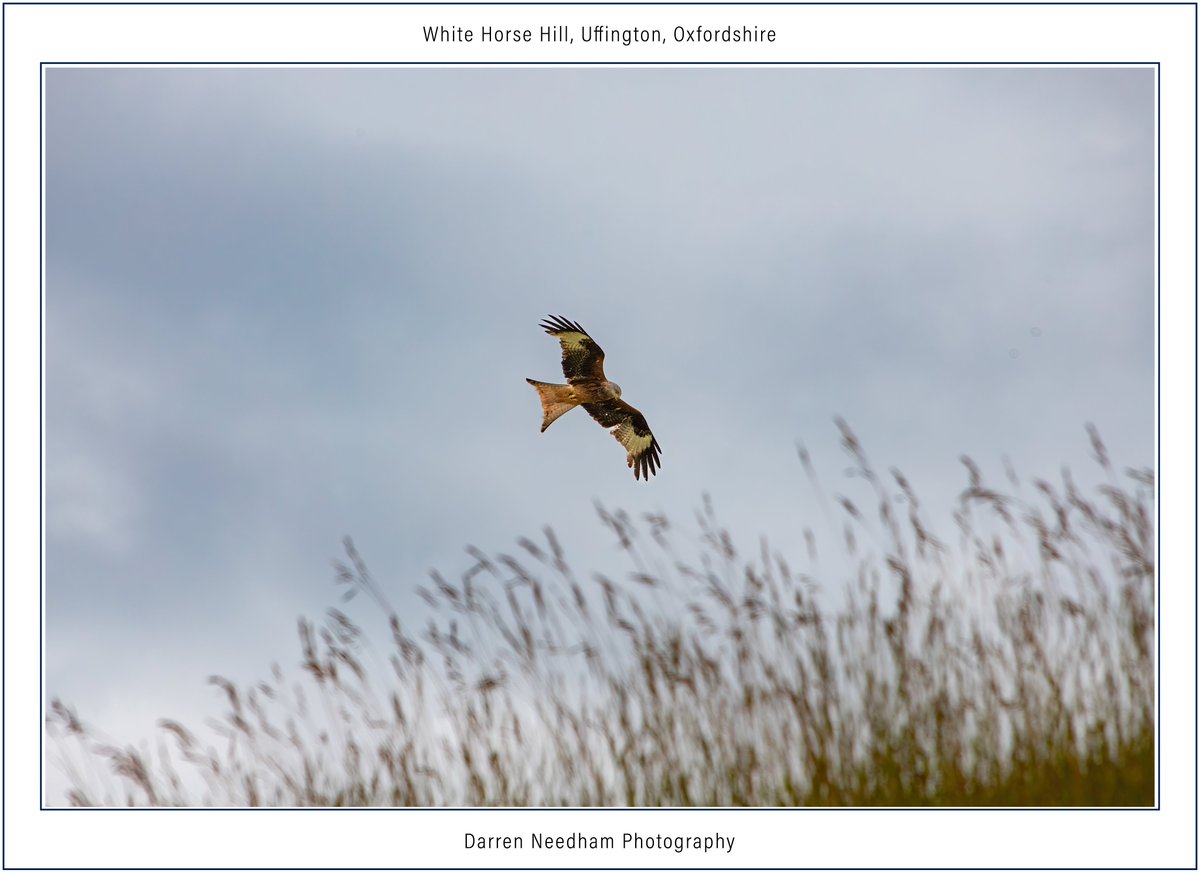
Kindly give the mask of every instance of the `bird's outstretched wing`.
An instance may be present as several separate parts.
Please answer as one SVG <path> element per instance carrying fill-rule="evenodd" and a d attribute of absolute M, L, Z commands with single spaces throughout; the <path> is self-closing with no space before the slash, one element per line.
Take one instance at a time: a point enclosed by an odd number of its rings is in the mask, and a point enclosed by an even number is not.
<path fill-rule="evenodd" d="M 627 465 L 634 470 L 636 479 L 649 479 L 661 464 L 660 457 L 661 448 L 651 431 L 644 416 L 635 408 L 619 399 L 614 399 L 603 402 L 583 404 L 583 408 L 598 422 L 610 431 L 616 439 L 627 451 Z"/>
<path fill-rule="evenodd" d="M 559 339 L 562 349 L 562 366 L 564 374 L 569 382 L 581 380 L 605 380 L 603 369 L 604 352 L 579 324 L 570 321 L 559 315 L 544 319 L 540 326 L 549 334 Z"/>

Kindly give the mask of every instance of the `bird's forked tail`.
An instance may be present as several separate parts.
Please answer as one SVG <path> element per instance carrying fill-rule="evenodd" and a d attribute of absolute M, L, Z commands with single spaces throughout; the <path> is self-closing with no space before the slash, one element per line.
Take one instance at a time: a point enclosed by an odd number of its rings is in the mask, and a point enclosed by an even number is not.
<path fill-rule="evenodd" d="M 571 385 L 547 383 L 528 379 L 526 380 L 537 391 L 542 405 L 543 413 L 543 420 L 541 429 L 542 433 L 558 418 L 579 404 Z"/>

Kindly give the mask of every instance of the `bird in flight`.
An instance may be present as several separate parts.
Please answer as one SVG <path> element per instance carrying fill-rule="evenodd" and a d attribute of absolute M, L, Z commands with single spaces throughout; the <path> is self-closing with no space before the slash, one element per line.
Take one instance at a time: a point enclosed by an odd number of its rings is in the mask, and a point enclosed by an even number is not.
<path fill-rule="evenodd" d="M 618 385 L 606 379 L 603 369 L 604 352 L 579 324 L 567 320 L 560 315 L 546 318 L 540 325 L 547 333 L 558 338 L 562 349 L 562 368 L 568 384 L 555 384 L 526 379 L 539 394 L 543 411 L 542 433 L 558 418 L 576 406 L 581 406 L 602 426 L 608 429 L 627 452 L 627 465 L 634 470 L 635 479 L 649 479 L 660 465 L 660 447 L 641 412 L 620 399 L 622 391 Z"/>

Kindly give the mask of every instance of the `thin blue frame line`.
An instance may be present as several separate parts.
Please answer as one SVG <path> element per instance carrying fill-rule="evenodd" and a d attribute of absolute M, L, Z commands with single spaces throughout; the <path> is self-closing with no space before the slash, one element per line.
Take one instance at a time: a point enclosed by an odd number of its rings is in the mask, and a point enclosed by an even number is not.
<path fill-rule="evenodd" d="M 1183 0 L 1166 0 L 1144 3 L 1133 0 L 1061 0 L 1054 2 L 1041 2 L 1037 0 L 963 0 L 942 3 L 935 0 L 845 0 L 801 0 L 774 2 L 759 0 L 743 3 L 730 0 L 650 0 L 553 0 L 549 2 L 532 2 L 525 0 L 498 3 L 476 0 L 384 0 L 375 2 L 324 0 L 290 0 L 276 3 L 269 0 L 167 0 L 143 3 L 132 0 L 110 0 L 93 3 L 86 0 L 11 0 L 2 5 L 39 6 L 265 6 L 277 7 L 308 6 L 360 7 L 383 6 L 520 6 L 543 7 L 568 6 L 719 6 L 742 7 L 825 6 L 831 7 L 858 6 L 906 7 L 911 6 L 947 7 L 966 6 L 1009 6 L 1066 7 L 1119 6 L 1143 7 L 1196 6 L 1195 2 Z"/>
<path fill-rule="evenodd" d="M 8 396 L 5 388 L 8 375 L 3 356 L 7 350 L 6 269 L 0 268 L 0 321 L 4 332 L 0 334 L 0 438 L 0 482 L 7 483 L 5 464 L 6 460 L 6 404 L 2 399 Z M 6 518 L 5 489 L 0 486 L 0 614 L 7 619 L 5 562 L 2 557 L 6 555 Z M 7 79 L 4 75 L 5 69 L 7 27 L 6 6 L 0 10 L 0 107 L 6 104 L 2 94 L 7 90 Z M 0 867 L 7 869 L 4 851 L 7 845 L 5 838 L 6 811 L 5 780 L 0 777 Z M 0 191 L 8 192 L 5 176 L 6 164 L 5 112 L 0 108 Z M 3 759 L 6 746 L 5 695 L 0 692 L 0 760 Z M 6 649 L 5 622 L 0 622 L 0 677 L 6 672 L 7 662 L 4 656 Z M 6 232 L 4 197 L 0 195 L 0 253 L 5 246 Z M 42 676 L 39 640 L 39 682 Z M 39 806 L 43 798 L 42 785 L 39 785 Z M 41 488 L 39 484 L 39 507 L 41 502 Z M 39 372 L 39 391 L 42 376 Z M 43 584 L 39 575 L 39 587 Z M 7 770 L 0 764 L 0 770 Z M 3 259 L 4 267 L 8 260 Z"/>
<path fill-rule="evenodd" d="M 1200 7 L 1192 5 L 1192 146 L 1192 229 L 1194 234 L 1200 220 L 1200 120 L 1197 111 L 1200 104 Z M 1200 374 L 1200 354 L 1195 344 L 1200 340 L 1200 313 L 1193 308 L 1192 341 L 1192 403 L 1196 402 L 1196 375 Z M 1200 605 L 1193 600 L 1192 639 L 1196 646 L 1192 653 L 1192 679 L 1196 678 L 1200 664 Z M 1196 294 L 1200 286 L 1200 250 L 1192 249 L 1192 307 L 1200 306 L 1200 295 Z M 1200 760 L 1193 759 L 1192 808 L 1195 813 L 1200 803 Z M 1200 470 L 1192 469 L 1192 519 L 1200 510 Z M 1159 499 L 1158 512 L 1159 586 L 1162 586 L 1163 504 Z M 1200 867 L 1200 824 L 1192 833 L 1192 868 Z M 1159 447 L 1162 451 L 1163 373 L 1158 373 Z M 1200 694 L 1192 694 L 1192 728 L 1200 734 Z M 1159 629 L 1158 646 L 1159 697 L 1162 698 L 1163 634 Z M 1159 312 L 1162 312 L 1163 245 L 1159 242 L 1158 252 L 1159 264 Z M 1200 540 L 1192 542 L 1192 571 L 1200 574 L 1196 561 L 1200 558 Z M 1192 434 L 1194 439 L 1200 428 L 1200 409 L 1193 408 Z M 1158 750 L 1159 791 L 1162 791 L 1162 742 Z M 1159 127 L 1162 127 L 1162 94 L 1159 94 Z M 1159 597 L 1159 628 L 1162 628 L 1162 597 Z M 1162 217 L 1163 199 L 1159 197 L 1158 210 Z M 1159 711 L 1159 730 L 1162 730 L 1162 712 Z M 1158 150 L 1162 153 L 1163 143 L 1159 136 Z M 1159 348 L 1159 362 L 1162 362 L 1162 348 Z M 1193 449 L 1192 458 L 1195 463 L 1196 453 Z M 1193 592 L 1197 588 L 1193 579 Z"/>
<path fill-rule="evenodd" d="M 1036 869 L 1040 871 L 1087 872 L 1094 871 L 1193 871 L 1194 867 L 937 867 L 662 867 L 539 867 L 516 866 L 512 867 L 219 867 L 224 871 L 257 871 L 285 873 L 292 871 L 417 871 L 552 871 L 626 871 L 670 871 L 674 873 L 696 869 L 703 871 L 810 871 L 816 873 L 833 870 L 851 873 L 879 871 L 884 868 L 890 871 L 944 871 L 951 873 L 965 869 L 987 873 L 994 871 L 1002 873 L 1016 869 Z M 212 871 L 213 867 L 19 867 L 10 869 L 35 869 L 39 871 L 140 871 L 194 871 L 201 873 Z"/>
<path fill-rule="evenodd" d="M 302 67 L 377 67 L 414 68 L 445 66 L 467 69 L 478 67 L 517 66 L 523 67 L 546 66 L 573 68 L 581 67 L 620 66 L 632 68 L 687 65 L 751 67 L 759 66 L 782 67 L 804 66 L 821 67 L 844 67 L 850 65 L 857 67 L 926 68 L 943 66 L 958 67 L 1019 67 L 1023 68 L 1108 66 L 1117 67 L 1159 67 L 1159 61 L 1032 62 L 930 62 L 896 61 L 856 62 L 692 61 L 499 61 L 481 60 L 466 62 L 428 61 L 388 61 L 330 62 L 265 61 L 195 62 L 180 61 L 168 62 L 143 61 L 131 62 L 99 61 L 95 62 L 42 61 L 43 65 L 62 67 L 99 67 L 130 68 L 143 66 L 196 68 L 261 67 L 288 69 Z"/>

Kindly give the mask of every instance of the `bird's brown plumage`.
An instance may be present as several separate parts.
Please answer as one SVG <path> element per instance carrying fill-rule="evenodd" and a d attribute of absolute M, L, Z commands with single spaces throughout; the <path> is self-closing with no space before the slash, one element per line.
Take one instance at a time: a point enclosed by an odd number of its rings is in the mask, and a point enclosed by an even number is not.
<path fill-rule="evenodd" d="M 561 316 L 550 316 L 540 324 L 546 332 L 559 339 L 562 350 L 562 368 L 569 384 L 563 385 L 527 380 L 537 391 L 543 406 L 543 431 L 555 420 L 576 405 L 581 405 L 598 422 L 612 433 L 614 437 L 627 451 L 627 465 L 635 472 L 635 478 L 648 480 L 661 464 L 660 457 L 661 448 L 642 414 L 635 408 L 621 400 L 619 387 L 607 380 L 603 372 L 604 352 L 579 324 L 569 321 Z"/>
<path fill-rule="evenodd" d="M 591 338 L 581 326 L 560 316 L 552 316 L 545 319 L 540 325 L 546 332 L 558 338 L 562 349 L 562 370 L 569 383 L 585 382 L 594 380 L 605 381 L 603 367 L 604 353 L 600 346 Z"/>

